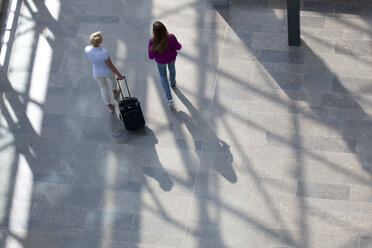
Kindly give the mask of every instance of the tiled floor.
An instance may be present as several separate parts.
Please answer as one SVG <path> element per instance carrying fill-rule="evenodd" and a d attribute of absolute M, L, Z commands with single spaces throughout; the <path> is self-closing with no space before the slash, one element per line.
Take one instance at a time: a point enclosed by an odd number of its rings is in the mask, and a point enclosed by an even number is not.
<path fill-rule="evenodd" d="M 206 0 L 109 0 L 9 0 L 2 12 L 2 34 L 0 88 L 0 248 L 29 248 L 204 247 L 314 247 L 361 248 L 372 247 L 372 0 L 306 0 L 301 2 L 301 47 L 287 47 L 286 0 L 230 0 L 230 7 L 216 9 Z M 103 46 L 107 48 L 114 63 L 127 78 L 133 95 L 140 99 L 147 123 L 145 129 L 128 133 L 117 116 L 111 116 L 100 96 L 99 89 L 92 76 L 91 64 L 83 52 L 90 33 L 101 29 L 104 39 Z M 147 58 L 147 42 L 151 35 L 151 22 L 161 20 L 183 45 L 177 60 L 177 88 L 173 93 L 176 108 L 170 112 L 160 84 L 155 63 Z"/>

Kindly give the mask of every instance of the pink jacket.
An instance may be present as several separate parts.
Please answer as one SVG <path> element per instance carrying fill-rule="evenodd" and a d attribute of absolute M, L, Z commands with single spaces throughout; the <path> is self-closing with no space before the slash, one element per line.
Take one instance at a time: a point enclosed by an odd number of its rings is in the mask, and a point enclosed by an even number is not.
<path fill-rule="evenodd" d="M 155 59 L 156 62 L 162 64 L 166 64 L 171 62 L 175 60 L 177 55 L 177 50 L 181 50 L 182 46 L 178 41 L 174 34 L 169 34 L 169 36 L 166 49 L 161 53 L 159 53 L 155 51 L 150 50 L 150 48 L 152 44 L 152 39 L 149 40 L 148 49 L 148 55 L 150 59 Z"/>

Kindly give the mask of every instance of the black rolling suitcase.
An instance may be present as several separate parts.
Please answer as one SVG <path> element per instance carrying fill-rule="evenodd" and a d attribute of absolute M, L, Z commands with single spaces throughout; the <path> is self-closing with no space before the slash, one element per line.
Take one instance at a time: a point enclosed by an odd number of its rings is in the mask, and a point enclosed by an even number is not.
<path fill-rule="evenodd" d="M 122 121 L 123 121 L 126 128 L 126 129 L 131 130 L 139 129 L 145 125 L 145 122 L 141 108 L 140 103 L 136 97 L 131 97 L 131 96 L 127 83 L 126 79 L 124 76 L 124 80 L 128 93 L 129 97 L 124 97 L 120 84 L 119 80 L 117 80 L 119 87 L 120 93 L 122 97 L 122 99 L 119 103 L 120 117 Z"/>

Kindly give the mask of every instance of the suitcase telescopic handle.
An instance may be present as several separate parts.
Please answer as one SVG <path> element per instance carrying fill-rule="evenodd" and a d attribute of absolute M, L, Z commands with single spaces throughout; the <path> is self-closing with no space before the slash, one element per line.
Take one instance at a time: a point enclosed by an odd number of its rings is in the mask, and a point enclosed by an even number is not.
<path fill-rule="evenodd" d="M 128 86 L 126 79 L 125 75 L 124 77 L 123 75 L 124 80 L 128 93 L 128 94 L 131 99 L 131 96 Z M 123 95 L 119 80 L 117 77 L 117 81 L 119 88 L 122 98 L 123 99 L 124 99 L 124 95 Z"/>

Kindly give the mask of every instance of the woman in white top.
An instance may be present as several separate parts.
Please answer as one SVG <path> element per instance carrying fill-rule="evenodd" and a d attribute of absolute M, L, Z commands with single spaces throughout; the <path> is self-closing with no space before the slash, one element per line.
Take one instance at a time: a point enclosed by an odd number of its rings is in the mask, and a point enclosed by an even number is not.
<path fill-rule="evenodd" d="M 103 40 L 100 30 L 90 35 L 89 41 L 90 39 L 91 46 L 85 46 L 85 52 L 93 65 L 93 76 L 96 80 L 100 88 L 103 100 L 108 107 L 110 109 L 111 113 L 115 113 L 114 105 L 111 102 L 108 89 L 108 82 L 116 100 L 119 95 L 119 89 L 117 89 L 117 85 L 115 77 L 115 73 L 119 80 L 123 80 L 123 77 L 113 64 L 106 49 L 100 46 Z"/>

